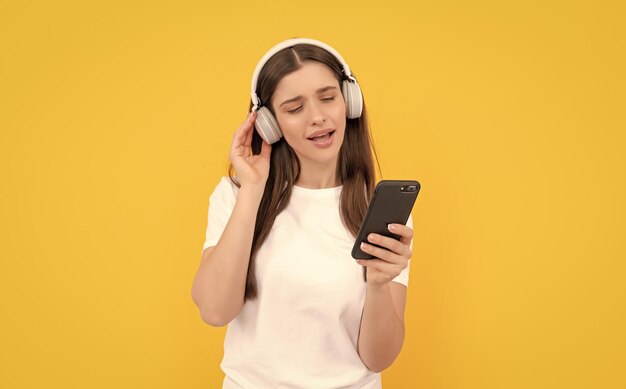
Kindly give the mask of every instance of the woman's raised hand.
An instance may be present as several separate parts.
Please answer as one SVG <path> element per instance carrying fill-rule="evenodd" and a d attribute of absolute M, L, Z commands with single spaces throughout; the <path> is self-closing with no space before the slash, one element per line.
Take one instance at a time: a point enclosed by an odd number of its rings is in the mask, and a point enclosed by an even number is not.
<path fill-rule="evenodd" d="M 256 112 L 251 112 L 247 119 L 234 134 L 231 146 L 229 157 L 236 171 L 236 175 L 242 187 L 255 187 L 262 191 L 268 178 L 270 165 L 271 146 L 263 140 L 260 154 L 256 155 L 252 155 L 251 145 L 254 128 L 254 122 L 256 118 Z"/>

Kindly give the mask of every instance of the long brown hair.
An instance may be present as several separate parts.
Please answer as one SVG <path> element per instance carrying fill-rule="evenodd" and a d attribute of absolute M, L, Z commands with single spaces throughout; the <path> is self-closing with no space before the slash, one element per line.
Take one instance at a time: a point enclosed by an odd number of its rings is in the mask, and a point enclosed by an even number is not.
<path fill-rule="evenodd" d="M 374 166 L 374 160 L 378 161 L 371 137 L 367 120 L 367 113 L 364 102 L 362 114 L 358 119 L 346 119 L 346 127 L 343 143 L 340 149 L 336 172 L 343 185 L 340 200 L 341 221 L 355 238 L 374 190 L 376 177 Z M 276 218 L 287 206 L 292 193 L 292 187 L 299 178 L 301 165 L 296 153 L 283 138 L 272 145 L 270 161 L 270 171 L 257 214 L 247 275 L 244 301 L 257 297 L 257 282 L 255 274 L 255 255 L 267 237 Z M 299 69 L 308 61 L 316 61 L 327 65 L 334 73 L 340 85 L 345 77 L 342 72 L 342 65 L 335 57 L 323 49 L 313 45 L 299 44 L 282 50 L 269 59 L 260 72 L 258 79 L 257 95 L 261 101 L 261 105 L 268 107 L 275 117 L 275 113 L 271 105 L 271 99 L 278 83 L 283 77 Z M 253 154 L 260 154 L 262 139 L 257 132 L 253 131 L 251 148 Z M 234 167 L 231 162 L 228 171 L 232 182 L 239 188 L 240 184 L 234 176 Z M 251 101 L 249 111 L 254 106 Z"/>

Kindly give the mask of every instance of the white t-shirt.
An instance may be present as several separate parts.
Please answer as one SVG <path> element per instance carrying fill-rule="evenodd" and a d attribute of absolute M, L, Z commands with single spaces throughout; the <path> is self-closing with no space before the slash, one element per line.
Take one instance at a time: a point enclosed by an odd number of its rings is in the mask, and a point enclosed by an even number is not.
<path fill-rule="evenodd" d="M 289 205 L 277 217 L 269 234 L 256 256 L 257 298 L 246 302 L 238 316 L 229 323 L 224 343 L 224 355 L 221 367 L 225 374 L 223 388 L 381 388 L 380 374 L 369 371 L 357 354 L 357 343 L 366 289 L 362 268 L 350 255 L 354 239 L 341 222 L 339 208 L 341 187 L 322 189 L 310 189 L 294 186 Z M 223 177 L 211 195 L 204 248 L 216 245 L 233 210 L 238 190 L 228 177 Z M 408 286 L 409 267 L 393 280 Z M 410 217 L 406 225 L 413 226 Z"/>

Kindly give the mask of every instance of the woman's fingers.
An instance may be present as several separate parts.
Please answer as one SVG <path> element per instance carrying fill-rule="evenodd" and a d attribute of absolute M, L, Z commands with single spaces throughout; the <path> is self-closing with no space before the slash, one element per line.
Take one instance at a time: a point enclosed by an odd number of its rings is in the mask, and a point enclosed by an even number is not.
<path fill-rule="evenodd" d="M 253 111 L 249 117 L 246 123 L 246 133 L 245 131 L 246 136 L 244 144 L 245 147 L 249 147 L 251 146 L 254 127 L 254 120 L 255 114 Z"/>
<path fill-rule="evenodd" d="M 270 158 L 272 146 L 263 140 L 262 143 L 260 155 L 263 157 Z"/>
<path fill-rule="evenodd" d="M 409 227 L 405 225 L 401 224 L 391 223 L 393 224 L 389 224 L 389 230 L 393 233 L 397 235 L 400 235 L 400 242 L 406 244 L 407 246 L 410 242 L 413 236 L 413 230 Z"/>
<path fill-rule="evenodd" d="M 393 238 L 377 234 L 372 234 L 368 235 L 368 240 L 371 244 L 363 242 L 361 245 L 361 250 L 375 257 L 374 259 L 357 261 L 361 265 L 374 268 L 379 271 L 388 274 L 397 274 L 408 265 L 408 261 L 412 254 L 410 247 L 410 242 L 414 232 L 411 228 L 398 224 L 391 224 L 389 230 L 395 234 L 401 236 L 399 241 Z"/>
<path fill-rule="evenodd" d="M 405 245 L 399 241 L 393 238 L 373 233 L 372 233 L 367 236 L 368 241 L 374 244 L 385 248 L 399 255 L 406 254 Z"/>
<path fill-rule="evenodd" d="M 256 114 L 255 112 L 251 112 L 235 133 L 233 137 L 234 140 L 239 140 L 241 144 L 245 143 L 246 136 L 248 131 L 253 127 L 254 121 L 255 116 L 256 118 Z"/>
<path fill-rule="evenodd" d="M 248 117 L 234 133 L 229 157 L 239 179 L 241 184 L 249 186 L 264 185 L 268 177 L 270 162 L 271 146 L 263 142 L 260 155 L 253 155 L 252 150 L 252 143 L 254 127 L 254 123 L 257 116 L 256 112 L 251 112 Z"/>
<path fill-rule="evenodd" d="M 368 241 L 378 246 L 380 246 L 400 256 L 410 258 L 412 254 L 410 247 L 410 242 L 413 235 L 412 229 L 403 225 L 395 224 L 391 224 L 392 228 L 389 229 L 395 234 L 400 235 L 400 240 L 385 236 L 373 233 L 368 235 Z"/>
<path fill-rule="evenodd" d="M 252 135 L 252 131 L 251 131 L 254 126 L 254 121 L 256 117 L 256 112 L 251 112 L 245 121 L 234 134 L 232 142 L 231 149 L 236 155 L 245 155 L 245 148 L 248 147 L 249 148 L 251 144 Z"/>
<path fill-rule="evenodd" d="M 385 248 L 377 247 L 368 243 L 362 242 L 361 245 L 361 250 L 366 253 L 390 263 L 402 263 L 404 260 L 401 255 L 397 254 L 392 251 Z"/>

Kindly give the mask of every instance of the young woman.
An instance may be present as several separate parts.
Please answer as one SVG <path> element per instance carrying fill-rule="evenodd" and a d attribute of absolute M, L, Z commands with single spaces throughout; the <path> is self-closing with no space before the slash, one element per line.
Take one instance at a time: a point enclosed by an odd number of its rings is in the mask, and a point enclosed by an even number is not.
<path fill-rule="evenodd" d="M 229 177 L 223 177 L 211 195 L 205 244 L 201 262 L 193 283 L 192 296 L 205 322 L 213 326 L 228 325 L 221 367 L 225 374 L 223 388 L 381 388 L 380 371 L 391 365 L 401 350 L 404 338 L 404 314 L 412 238 L 411 217 L 406 225 L 394 224 L 389 228 L 401 237 L 400 241 L 377 235 L 370 236 L 369 241 L 380 247 L 364 245 L 363 250 L 376 258 L 356 262 L 351 256 L 351 249 L 375 186 L 374 155 L 362 96 L 354 77 L 340 55 L 325 43 L 308 39 L 292 39 L 276 45 L 261 60 L 253 77 L 251 113 L 234 135 L 231 146 Z"/>

